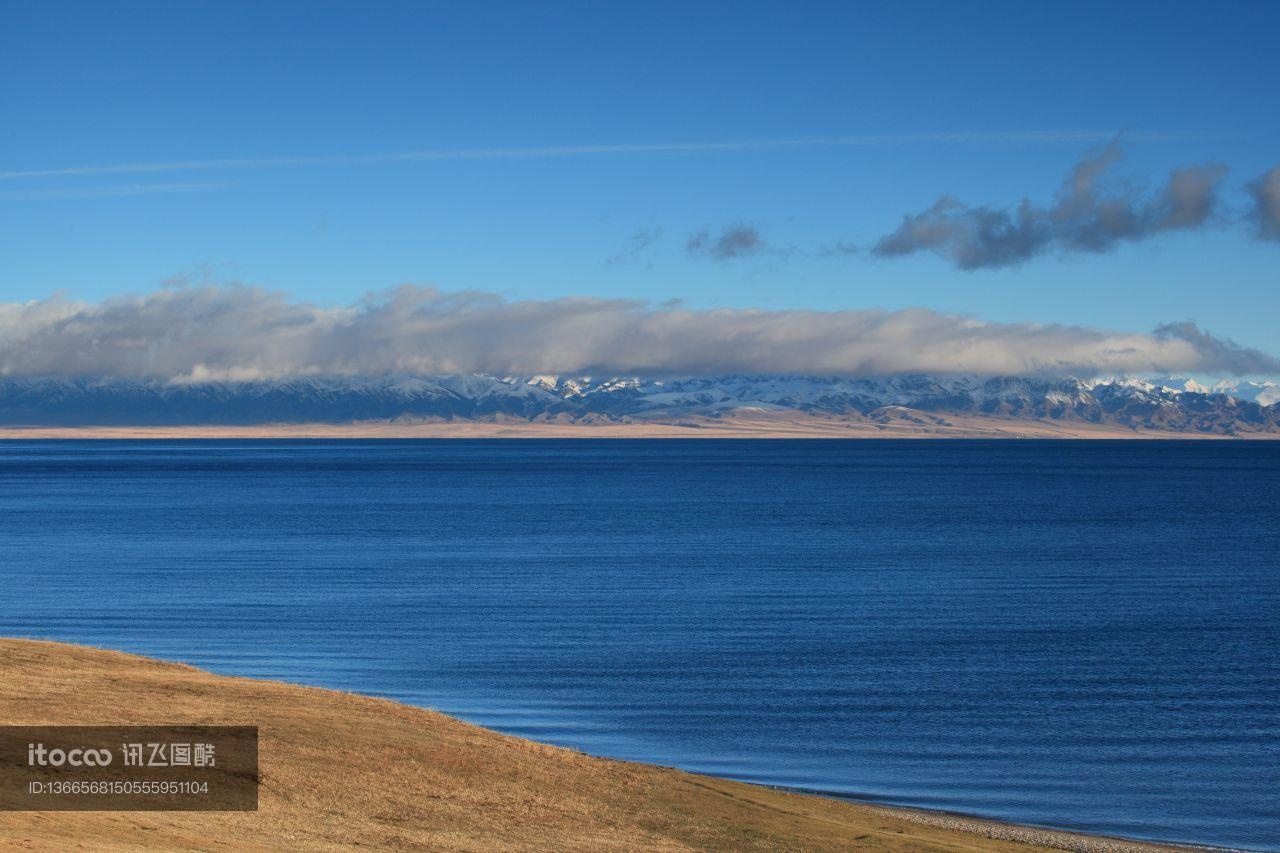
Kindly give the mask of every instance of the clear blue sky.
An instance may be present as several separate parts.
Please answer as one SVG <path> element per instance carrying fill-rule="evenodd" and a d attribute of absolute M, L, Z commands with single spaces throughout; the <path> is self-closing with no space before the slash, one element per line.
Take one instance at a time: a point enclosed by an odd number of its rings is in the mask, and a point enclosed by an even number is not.
<path fill-rule="evenodd" d="M 331 306 L 405 282 L 537 298 L 579 294 L 685 300 L 693 306 L 848 308 L 923 306 L 996 320 L 1035 320 L 1147 331 L 1159 322 L 1191 318 L 1239 343 L 1276 351 L 1280 308 L 1280 243 L 1256 241 L 1236 218 L 1246 207 L 1245 183 L 1280 163 L 1280 3 L 391 3 L 274 2 L 36 3 L 0 2 L 0 301 L 37 299 L 59 291 L 84 300 L 150 290 L 177 274 L 257 283 Z M 1116 175 L 1153 190 L 1178 166 L 1209 161 L 1227 164 L 1221 220 L 1094 254 L 1047 254 L 1011 268 L 964 272 L 931 253 L 879 259 L 865 249 L 946 192 L 972 204 L 1010 207 L 1026 196 L 1046 205 L 1073 164 L 1121 130 L 1126 156 Z M 863 144 L 591 152 L 522 157 L 382 158 L 400 152 L 756 142 L 874 137 Z M 764 249 L 724 261 L 686 251 L 689 235 L 740 224 L 756 229 Z M 192 162 L 200 167 L 73 171 L 81 167 Z M 823 251 L 841 241 L 863 248 L 853 255 Z"/>

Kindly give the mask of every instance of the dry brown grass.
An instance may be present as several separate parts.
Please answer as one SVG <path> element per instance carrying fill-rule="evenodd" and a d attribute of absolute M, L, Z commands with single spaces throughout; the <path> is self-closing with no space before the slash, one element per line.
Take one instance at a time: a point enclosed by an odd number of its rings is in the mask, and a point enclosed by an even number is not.
<path fill-rule="evenodd" d="M 8 849 L 87 849 L 314 850 L 362 848 L 489 851 L 494 850 L 1006 850 L 1035 848 L 918 823 L 884 810 L 636 764 L 601 759 L 502 735 L 436 713 L 376 699 L 274 682 L 217 676 L 197 669 L 114 652 L 36 641 L 0 639 L 0 723 L 15 725 L 223 724 L 260 726 L 260 811 L 239 813 L 120 812 L 0 812 L 0 845 Z"/>

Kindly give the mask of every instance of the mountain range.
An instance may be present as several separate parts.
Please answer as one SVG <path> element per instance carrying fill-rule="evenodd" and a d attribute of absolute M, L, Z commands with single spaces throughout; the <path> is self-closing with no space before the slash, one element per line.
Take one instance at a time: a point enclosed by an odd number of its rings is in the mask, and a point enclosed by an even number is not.
<path fill-rule="evenodd" d="M 451 375 L 447 376 L 317 377 L 254 381 L 203 382 L 102 378 L 0 378 L 0 427 L 40 427 L 234 425 L 377 422 L 502 421 L 567 424 L 696 422 L 759 414 L 838 418 L 872 423 L 918 419 L 940 424 L 953 417 L 1103 426 L 1139 431 L 1224 435 L 1280 433 L 1280 384 L 1234 380 L 1209 385 L 1187 378 L 1050 379 L 1029 377 L 901 376 L 875 378 L 745 375 L 674 378 Z"/>

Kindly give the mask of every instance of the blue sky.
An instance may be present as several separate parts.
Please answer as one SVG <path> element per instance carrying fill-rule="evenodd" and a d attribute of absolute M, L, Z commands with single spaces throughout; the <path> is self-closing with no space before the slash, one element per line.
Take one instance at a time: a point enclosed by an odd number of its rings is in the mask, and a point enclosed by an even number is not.
<path fill-rule="evenodd" d="M 328 306 L 404 283 L 493 291 L 518 299 L 585 295 L 684 300 L 689 306 L 833 309 L 919 306 L 1000 321 L 1058 322 L 1135 331 L 1186 318 L 1242 344 L 1276 352 L 1275 320 L 1280 314 L 1280 243 L 1252 239 L 1244 185 L 1280 163 L 1279 4 L 813 3 L 24 3 L 0 2 L 0 301 L 38 300 L 56 292 L 87 300 L 152 290 L 170 278 L 252 282 Z M 1202 227 L 1164 232 L 1099 253 L 1048 251 L 1013 266 L 963 271 L 930 251 L 890 258 L 870 251 L 878 240 L 946 193 L 973 205 L 1009 208 L 1025 197 L 1047 207 L 1071 167 L 1118 135 L 1125 154 L 1113 177 L 1149 195 L 1179 166 L 1225 163 L 1218 214 Z M 706 228 L 712 238 L 737 226 L 760 238 L 759 249 L 724 260 L 688 251 L 689 237 Z M 400 153 L 598 147 L 612 150 L 525 156 L 382 157 Z M 754 146 L 751 142 L 843 140 L 838 144 Z M 146 169 L 74 170 L 148 163 Z"/>

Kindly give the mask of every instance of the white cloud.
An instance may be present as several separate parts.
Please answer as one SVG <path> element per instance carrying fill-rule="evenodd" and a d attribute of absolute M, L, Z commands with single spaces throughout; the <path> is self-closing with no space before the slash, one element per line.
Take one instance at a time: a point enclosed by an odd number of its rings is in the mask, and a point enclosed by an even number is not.
<path fill-rule="evenodd" d="M 261 289 L 242 286 L 171 287 L 153 293 L 92 303 L 53 298 L 23 303 L 0 303 L 0 376 L 156 377 L 189 381 L 277 378 L 300 375 L 359 375 L 468 373 L 515 374 L 638 373 L 642 374 L 807 373 L 834 375 L 881 375 L 899 373 L 1053 374 L 1093 375 L 1119 373 L 1211 371 L 1280 373 L 1276 358 L 1210 336 L 1189 323 L 1171 324 L 1153 334 L 1112 332 L 1072 326 L 994 323 L 922 309 L 822 311 L 700 310 L 622 300 L 579 297 L 542 301 L 509 301 L 487 293 L 452 293 L 406 286 L 343 308 L 324 308 Z"/>

